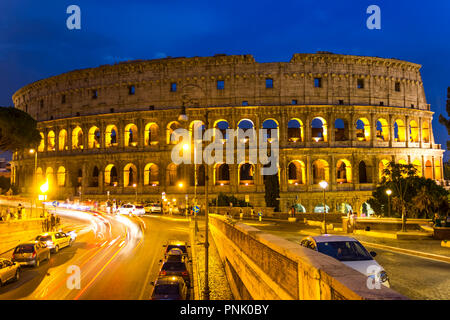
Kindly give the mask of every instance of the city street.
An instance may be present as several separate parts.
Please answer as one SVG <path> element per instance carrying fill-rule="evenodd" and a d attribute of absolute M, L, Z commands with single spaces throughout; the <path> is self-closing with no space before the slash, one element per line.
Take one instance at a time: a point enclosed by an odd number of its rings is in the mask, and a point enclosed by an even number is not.
<path fill-rule="evenodd" d="M 389 276 L 392 289 L 412 299 L 422 299 L 445 300 L 450 299 L 450 264 L 445 262 L 405 254 L 372 247 L 364 242 L 364 246 L 370 251 L 374 251 L 378 254 L 374 259 L 383 266 Z M 319 229 L 314 229 L 302 223 L 295 223 L 267 221 L 260 222 L 256 221 L 244 220 L 245 223 L 264 231 L 297 243 L 306 236 L 319 233 Z M 368 237 L 350 236 L 365 242 L 376 242 Z M 398 245 L 398 241 L 392 240 L 384 240 L 383 245 Z M 431 243 L 428 247 L 435 247 L 435 240 L 425 240 Z M 418 240 L 420 246 L 424 248 L 423 240 Z M 413 246 L 414 241 L 409 240 L 408 243 Z M 449 255 L 450 249 L 447 249 Z"/>
<path fill-rule="evenodd" d="M 56 254 L 52 254 L 50 262 L 43 262 L 39 268 L 22 267 L 21 279 L 17 282 L 8 284 L 0 289 L 0 300 L 9 299 L 120 299 L 149 299 L 152 289 L 150 282 L 156 280 L 160 265 L 159 260 L 163 258 L 163 244 L 170 239 L 189 241 L 189 224 L 188 220 L 153 216 L 136 217 L 112 216 L 105 215 L 95 218 L 90 224 L 85 221 L 72 217 L 63 219 L 64 223 L 77 224 L 77 228 L 81 232 L 72 247 L 65 248 Z M 78 266 L 81 271 L 81 280 L 80 289 L 69 289 L 66 284 L 69 275 L 68 266 Z M 10 257 L 12 253 L 8 253 L 5 257 Z"/>

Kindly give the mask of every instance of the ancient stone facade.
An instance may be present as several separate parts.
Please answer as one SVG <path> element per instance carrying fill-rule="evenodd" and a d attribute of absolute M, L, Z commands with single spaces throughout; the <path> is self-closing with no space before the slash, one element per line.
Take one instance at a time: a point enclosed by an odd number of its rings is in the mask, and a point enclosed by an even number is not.
<path fill-rule="evenodd" d="M 37 177 L 42 181 L 46 175 L 53 186 L 53 196 L 61 198 L 80 195 L 84 198 L 105 199 L 108 193 L 114 198 L 141 199 L 160 200 L 162 192 L 184 204 L 186 193 L 191 200 L 194 193 L 203 194 L 205 181 L 204 166 L 172 164 L 170 133 L 180 127 L 196 130 L 205 123 L 205 110 L 209 111 L 209 126 L 223 131 L 227 128 L 277 128 L 280 147 L 279 167 L 282 210 L 297 202 L 307 212 L 318 211 L 322 203 L 322 194 L 318 182 L 328 180 L 327 204 L 332 211 L 360 210 L 379 180 L 382 169 L 390 161 L 415 164 L 421 175 L 438 180 L 443 180 L 442 147 L 434 143 L 430 106 L 426 102 L 419 65 L 399 60 L 320 53 L 315 54 L 295 54 L 290 62 L 257 63 L 251 55 L 237 56 L 217 55 L 213 57 L 171 58 L 147 61 L 135 61 L 70 72 L 30 84 L 13 95 L 15 106 L 29 113 L 39 121 L 38 127 L 43 138 L 38 150 Z M 207 166 L 210 197 L 214 198 L 221 192 L 243 198 L 246 194 L 254 205 L 264 205 L 264 183 L 259 164 L 244 163 L 227 165 L 220 163 Z M 33 182 L 34 156 L 25 151 L 14 155 L 12 180 L 28 193 Z M 182 106 L 186 107 L 188 122 L 177 121 Z M 194 187 L 195 175 L 199 186 Z M 177 184 L 183 180 L 183 188 Z"/>

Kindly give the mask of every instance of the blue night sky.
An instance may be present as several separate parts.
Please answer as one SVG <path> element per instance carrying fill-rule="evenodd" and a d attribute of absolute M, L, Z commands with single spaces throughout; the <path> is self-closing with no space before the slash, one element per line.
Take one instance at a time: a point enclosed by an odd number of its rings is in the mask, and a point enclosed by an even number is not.
<path fill-rule="evenodd" d="M 313 53 L 320 50 L 343 54 L 376 56 L 400 59 L 422 64 L 421 70 L 428 102 L 435 113 L 433 124 L 436 141 L 444 146 L 448 137 L 446 129 L 437 120 L 439 114 L 445 114 L 446 91 L 450 83 L 450 0 L 424 1 L 398 0 L 394 1 L 366 0 L 356 1 L 299 0 L 291 1 L 213 1 L 144 0 L 110 1 L 77 0 L 69 1 L 3 0 L 0 5 L 0 106 L 12 105 L 11 95 L 19 88 L 31 82 L 71 70 L 108 64 L 123 60 L 186 56 L 209 56 L 217 53 L 234 54 L 252 54 L 258 62 L 289 61 L 294 53 Z M 66 25 L 66 7 L 76 3 L 81 9 L 81 30 L 67 30 Z M 367 6 L 377 4 L 381 9 L 381 30 L 370 30 L 366 28 Z"/>

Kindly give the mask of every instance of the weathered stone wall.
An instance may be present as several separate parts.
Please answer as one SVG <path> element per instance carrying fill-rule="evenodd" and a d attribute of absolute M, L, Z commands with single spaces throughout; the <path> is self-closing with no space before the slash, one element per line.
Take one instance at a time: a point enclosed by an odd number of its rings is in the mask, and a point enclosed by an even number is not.
<path fill-rule="evenodd" d="M 391 299 L 406 299 L 405 297 L 383 286 L 379 289 L 368 289 L 366 277 L 332 258 L 302 247 L 292 242 L 264 233 L 257 229 L 243 224 L 232 225 L 219 216 L 212 216 L 210 222 L 211 233 L 222 259 L 225 263 L 226 272 L 235 298 L 262 300 L 333 300 L 350 299 L 354 300 Z"/>
<path fill-rule="evenodd" d="M 22 220 L 0 221 L 0 253 L 3 253 L 14 248 L 14 247 L 23 242 L 29 241 L 33 239 L 40 233 L 42 232 L 42 219 L 31 219 L 29 220 Z"/>

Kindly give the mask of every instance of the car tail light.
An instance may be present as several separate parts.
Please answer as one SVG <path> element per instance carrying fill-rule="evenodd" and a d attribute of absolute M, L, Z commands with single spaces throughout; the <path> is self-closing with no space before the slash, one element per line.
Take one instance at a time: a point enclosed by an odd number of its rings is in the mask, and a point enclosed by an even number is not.
<path fill-rule="evenodd" d="M 162 270 L 164 271 L 160 271 L 160 275 L 166 275 L 166 271 Z"/>
<path fill-rule="evenodd" d="M 189 272 L 185 271 L 181 273 L 183 274 L 182 275 L 186 276 L 189 274 L 187 273 Z"/>
<path fill-rule="evenodd" d="M 32 255 L 32 258 L 36 257 L 36 251 L 34 251 Z"/>

